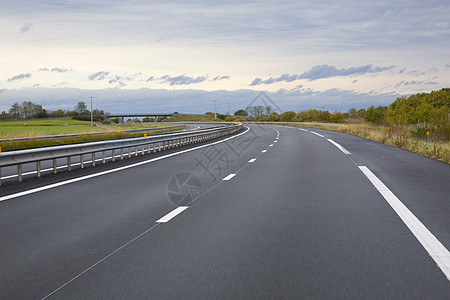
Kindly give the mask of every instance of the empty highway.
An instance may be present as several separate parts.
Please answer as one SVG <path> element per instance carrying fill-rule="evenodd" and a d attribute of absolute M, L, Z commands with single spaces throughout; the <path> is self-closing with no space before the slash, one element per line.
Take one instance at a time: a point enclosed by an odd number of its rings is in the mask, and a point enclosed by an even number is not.
<path fill-rule="evenodd" d="M 400 299 L 450 299 L 450 168 L 447 164 L 403 150 L 345 134 L 315 129 L 265 125 L 248 125 L 238 135 L 116 162 L 7 185 L 0 187 L 0 299 L 7 299 L 249 299 L 274 298 L 358 299 L 373 298 Z"/>

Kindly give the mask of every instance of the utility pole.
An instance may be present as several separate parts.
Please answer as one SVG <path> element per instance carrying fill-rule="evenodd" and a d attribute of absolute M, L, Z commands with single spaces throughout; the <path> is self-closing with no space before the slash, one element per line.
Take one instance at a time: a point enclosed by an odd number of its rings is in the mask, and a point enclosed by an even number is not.
<path fill-rule="evenodd" d="M 91 126 L 93 126 L 93 97 L 92 96 L 90 97 L 91 101 Z"/>
<path fill-rule="evenodd" d="M 216 109 L 216 104 L 217 100 L 213 100 L 214 104 L 214 110 L 215 120 L 217 118 Z"/>
<path fill-rule="evenodd" d="M 229 116 L 230 115 L 229 106 L 229 101 L 228 104 L 228 111 L 227 115 Z"/>

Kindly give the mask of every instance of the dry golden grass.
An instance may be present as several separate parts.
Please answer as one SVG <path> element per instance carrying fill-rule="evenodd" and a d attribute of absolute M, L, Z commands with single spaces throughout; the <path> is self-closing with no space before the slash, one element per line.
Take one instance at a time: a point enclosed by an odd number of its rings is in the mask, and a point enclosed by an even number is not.
<path fill-rule="evenodd" d="M 402 126 L 390 127 L 349 123 L 343 126 L 315 125 L 311 125 L 300 124 L 295 126 L 319 128 L 334 131 L 342 132 L 365 138 L 393 146 L 402 148 L 419 154 L 425 156 L 443 161 L 450 164 L 450 143 L 448 142 L 436 140 L 432 135 L 428 144 L 426 139 L 420 139 L 411 136 L 411 128 L 407 126 Z"/>

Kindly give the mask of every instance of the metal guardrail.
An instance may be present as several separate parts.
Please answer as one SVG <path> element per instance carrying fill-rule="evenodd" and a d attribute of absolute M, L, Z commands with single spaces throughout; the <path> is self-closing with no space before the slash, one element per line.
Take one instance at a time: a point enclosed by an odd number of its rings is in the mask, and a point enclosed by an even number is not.
<path fill-rule="evenodd" d="M 242 124 L 222 124 L 221 127 L 187 132 L 158 135 L 147 137 L 122 139 L 57 146 L 4 152 L 0 154 L 0 186 L 1 184 L 1 167 L 17 166 L 17 172 L 18 182 L 22 181 L 22 164 L 36 163 L 36 169 L 37 177 L 41 177 L 41 161 L 53 160 L 53 174 L 57 174 L 57 159 L 63 158 L 67 158 L 67 170 L 71 172 L 72 168 L 71 158 L 75 156 L 80 156 L 80 164 L 81 168 L 85 168 L 84 156 L 91 154 L 92 158 L 91 166 L 95 166 L 96 162 L 96 153 L 102 153 L 102 163 L 106 163 L 105 154 L 106 151 L 112 151 L 112 161 L 116 160 L 116 151 L 119 151 L 120 160 L 123 160 L 125 156 L 131 157 L 132 149 L 137 157 L 139 152 L 143 155 L 153 153 L 185 145 L 206 141 L 235 133 L 242 129 Z"/>

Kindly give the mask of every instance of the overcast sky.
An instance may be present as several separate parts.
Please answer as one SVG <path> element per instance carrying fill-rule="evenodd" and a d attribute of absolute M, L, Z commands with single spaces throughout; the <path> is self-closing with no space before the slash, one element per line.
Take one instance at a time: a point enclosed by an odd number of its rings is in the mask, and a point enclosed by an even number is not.
<path fill-rule="evenodd" d="M 243 108 L 263 91 L 284 110 L 319 108 L 346 110 L 350 108 L 392 103 L 398 96 L 450 87 L 450 2 L 446 0 L 306 1 L 148 1 L 74 0 L 70 1 L 42 0 L 1 0 L 0 8 L 0 110 L 8 110 L 13 102 L 31 101 L 43 104 L 46 109 L 70 109 L 79 101 L 86 101 L 89 95 L 95 96 L 97 106 L 108 111 L 157 111 L 203 112 L 211 109 L 213 100 L 218 100 L 218 107 L 224 112 L 230 103 L 232 111 Z"/>

